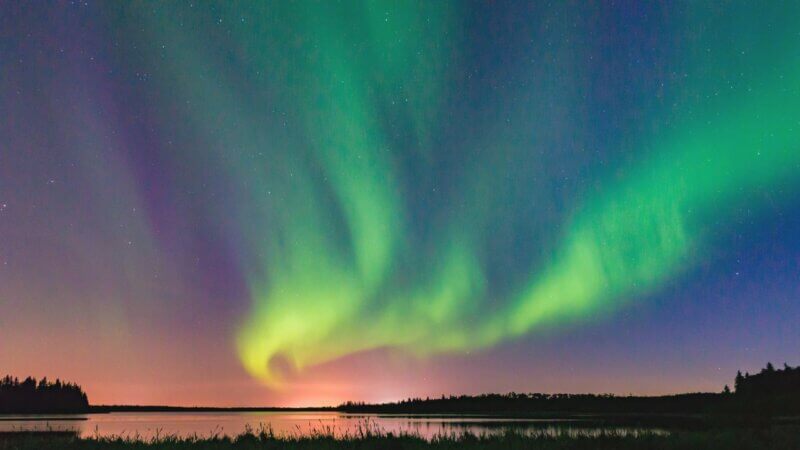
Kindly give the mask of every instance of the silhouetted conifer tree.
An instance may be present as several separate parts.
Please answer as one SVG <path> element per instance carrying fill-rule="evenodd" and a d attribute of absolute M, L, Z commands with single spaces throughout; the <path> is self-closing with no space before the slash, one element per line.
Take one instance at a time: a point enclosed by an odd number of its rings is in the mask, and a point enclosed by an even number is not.
<path fill-rule="evenodd" d="M 69 383 L 62 383 L 59 379 L 52 383 L 45 378 L 39 381 L 32 377 L 27 377 L 22 383 L 16 378 L 6 376 L 0 380 L 0 413 L 78 413 L 88 411 L 89 405 L 87 396 L 77 384 Z"/>

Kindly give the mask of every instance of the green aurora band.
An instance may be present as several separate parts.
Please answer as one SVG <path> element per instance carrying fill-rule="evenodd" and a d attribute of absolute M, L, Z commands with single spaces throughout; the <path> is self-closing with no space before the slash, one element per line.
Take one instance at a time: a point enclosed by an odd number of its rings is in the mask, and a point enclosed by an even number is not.
<path fill-rule="evenodd" d="M 745 64 L 775 66 L 741 82 L 748 88 L 694 100 L 690 112 L 665 130 L 632 140 L 638 159 L 584 194 L 563 219 L 546 263 L 518 269 L 525 274 L 501 292 L 493 289 L 482 244 L 494 234 L 505 193 L 492 188 L 498 157 L 488 154 L 470 160 L 447 201 L 440 203 L 420 234 L 404 195 L 407 182 L 425 182 L 425 174 L 410 174 L 400 166 L 405 157 L 424 167 L 437 143 L 436 132 L 448 120 L 442 107 L 453 65 L 462 57 L 458 4 L 397 2 L 339 5 L 303 2 L 265 6 L 222 6 L 218 12 L 225 21 L 257 17 L 238 28 L 240 34 L 229 37 L 250 78 L 241 82 L 262 86 L 257 96 L 242 92 L 208 54 L 216 51 L 192 44 L 197 37 L 168 30 L 172 21 L 192 19 L 162 7 L 149 30 L 156 36 L 168 34 L 174 44 L 175 74 L 184 66 L 197 68 L 177 87 L 185 97 L 205 103 L 188 113 L 211 142 L 201 159 L 225 167 L 236 189 L 231 235 L 240 236 L 253 304 L 235 336 L 238 355 L 247 371 L 272 386 L 279 386 L 292 372 L 368 349 L 399 348 L 418 356 L 486 348 L 548 326 L 616 310 L 626 302 L 653 291 L 693 266 L 704 246 L 714 245 L 714 224 L 735 214 L 739 207 L 758 208 L 767 196 L 786 199 L 797 192 L 800 175 L 800 64 L 783 56 L 798 54 L 797 36 L 773 36 L 779 50 L 762 41 Z M 501 118 L 478 126 L 478 140 L 498 153 L 520 156 L 532 144 L 502 133 Z M 567 57 L 555 87 L 567 103 L 580 100 L 570 93 L 570 73 L 581 69 Z M 685 16 L 687 30 L 705 20 L 699 5 Z M 724 64 L 724 56 L 689 55 L 698 64 Z M 519 119 L 546 111 L 517 105 Z M 390 124 L 405 123 L 402 145 Z M 786 14 L 784 31 L 793 29 L 795 14 Z M 568 56 L 582 51 L 565 44 L 559 51 Z"/>

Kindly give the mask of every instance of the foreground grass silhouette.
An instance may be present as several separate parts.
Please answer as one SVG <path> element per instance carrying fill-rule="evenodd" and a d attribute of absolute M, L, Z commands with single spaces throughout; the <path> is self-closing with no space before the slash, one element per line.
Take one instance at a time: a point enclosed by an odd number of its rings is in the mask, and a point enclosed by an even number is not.
<path fill-rule="evenodd" d="M 0 450 L 68 449 L 83 450 L 183 449 L 188 450 L 264 449 L 307 450 L 341 450 L 348 449 L 371 450 L 487 449 L 491 450 L 522 449 L 538 450 L 577 449 L 624 450 L 631 449 L 666 450 L 699 450 L 703 449 L 752 450 L 760 449 L 785 450 L 800 448 L 800 426 L 774 426 L 762 428 L 732 429 L 718 429 L 702 431 L 678 431 L 667 434 L 648 433 L 628 434 L 613 432 L 567 434 L 510 432 L 489 436 L 477 436 L 469 434 L 437 436 L 429 442 L 415 435 L 398 435 L 369 431 L 338 437 L 323 430 L 307 436 L 276 436 L 268 430 L 250 431 L 233 438 L 221 436 L 181 438 L 174 436 L 164 436 L 146 440 L 128 437 L 94 438 L 82 439 L 69 432 L 31 433 L 0 433 Z"/>

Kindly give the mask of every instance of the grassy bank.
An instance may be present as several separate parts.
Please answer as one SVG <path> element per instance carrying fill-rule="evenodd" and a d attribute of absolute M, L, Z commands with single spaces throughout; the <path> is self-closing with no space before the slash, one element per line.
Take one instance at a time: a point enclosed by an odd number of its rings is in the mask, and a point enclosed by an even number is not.
<path fill-rule="evenodd" d="M 70 433 L 0 433 L 0 450 L 73 449 L 77 450 L 182 449 L 188 450 L 267 449 L 306 450 L 332 450 L 359 449 L 363 450 L 440 449 L 466 450 L 473 449 L 540 449 L 544 450 L 569 449 L 596 449 L 701 450 L 705 449 L 748 450 L 764 449 L 779 450 L 795 450 L 800 448 L 800 426 L 775 426 L 767 428 L 738 429 L 724 429 L 701 431 L 681 431 L 663 435 L 645 433 L 634 436 L 609 432 L 596 435 L 556 435 L 543 433 L 526 435 L 511 432 L 495 436 L 454 435 L 438 437 L 429 442 L 416 436 L 367 433 L 338 438 L 322 433 L 305 437 L 278 437 L 267 432 L 242 434 L 235 438 L 221 437 L 189 438 L 165 437 L 149 440 L 130 438 L 101 438 L 81 439 Z"/>

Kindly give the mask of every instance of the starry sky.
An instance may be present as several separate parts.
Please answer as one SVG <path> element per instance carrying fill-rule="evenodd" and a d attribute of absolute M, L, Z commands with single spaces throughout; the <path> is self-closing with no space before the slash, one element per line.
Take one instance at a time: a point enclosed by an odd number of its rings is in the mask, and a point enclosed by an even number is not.
<path fill-rule="evenodd" d="M 349 400 L 386 401 L 412 396 L 509 391 L 653 394 L 722 389 L 738 369 L 754 371 L 768 362 L 800 364 L 800 19 L 800 3 L 628 2 L 185 2 L 3 2 L 0 6 L 0 338 L 0 369 L 15 374 L 66 378 L 82 384 L 93 403 L 204 405 L 322 405 Z"/>

